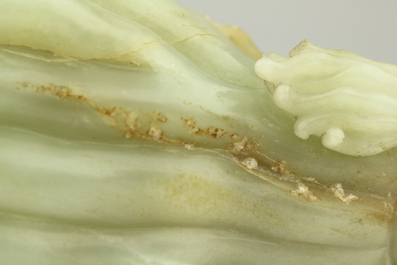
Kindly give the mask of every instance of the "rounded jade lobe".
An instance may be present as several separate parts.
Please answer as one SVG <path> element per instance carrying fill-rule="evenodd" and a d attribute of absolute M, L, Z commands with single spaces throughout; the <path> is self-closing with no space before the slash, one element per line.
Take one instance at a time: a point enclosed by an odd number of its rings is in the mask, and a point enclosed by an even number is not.
<path fill-rule="evenodd" d="M 277 106 L 287 111 L 296 117 L 294 128 L 295 135 L 305 140 L 311 135 L 320 136 L 324 146 L 332 150 L 345 154 L 355 156 L 366 156 L 380 153 L 397 145 L 397 78 L 394 68 L 387 64 L 377 63 L 347 52 L 321 48 L 304 41 L 295 48 L 290 59 L 272 53 L 264 55 L 262 59 L 258 60 L 255 67 L 257 74 L 264 79 L 270 90 Z"/>

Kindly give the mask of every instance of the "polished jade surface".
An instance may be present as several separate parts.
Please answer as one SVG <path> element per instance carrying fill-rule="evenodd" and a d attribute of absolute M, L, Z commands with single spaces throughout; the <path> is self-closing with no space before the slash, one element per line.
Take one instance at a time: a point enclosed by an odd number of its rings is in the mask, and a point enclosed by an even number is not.
<path fill-rule="evenodd" d="M 396 113 L 396 67 L 368 60 L 353 53 L 322 48 L 305 41 L 292 50 L 290 59 L 274 53 L 261 54 L 246 34 L 238 28 L 221 25 L 170 0 L 69 0 L 61 1 L 39 0 L 1 0 L 0 8 L 0 264 L 10 265 L 23 264 L 277 264 L 390 264 L 397 260 L 394 223 L 397 184 Z"/>

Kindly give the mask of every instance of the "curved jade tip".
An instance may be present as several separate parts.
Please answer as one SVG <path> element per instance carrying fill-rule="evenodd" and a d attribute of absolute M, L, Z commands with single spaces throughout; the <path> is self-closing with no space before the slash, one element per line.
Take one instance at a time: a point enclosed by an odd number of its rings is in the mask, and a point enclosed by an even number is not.
<path fill-rule="evenodd" d="M 266 54 L 256 62 L 255 70 L 258 75 L 265 80 L 272 94 L 275 104 L 296 117 L 294 128 L 295 135 L 305 140 L 311 135 L 320 136 L 324 146 L 332 150 L 345 154 L 355 156 L 364 156 L 373 155 L 397 146 L 397 67 L 392 65 L 372 61 L 349 52 L 322 48 L 314 45 L 305 40 L 291 52 L 291 59 L 272 53 Z"/>

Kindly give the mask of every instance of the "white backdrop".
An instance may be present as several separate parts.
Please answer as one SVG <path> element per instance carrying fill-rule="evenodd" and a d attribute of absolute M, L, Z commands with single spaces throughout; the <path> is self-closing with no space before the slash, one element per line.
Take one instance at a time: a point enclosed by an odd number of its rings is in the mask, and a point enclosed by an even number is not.
<path fill-rule="evenodd" d="M 220 23 L 237 25 L 248 32 L 262 52 L 276 52 L 287 56 L 289 51 L 303 39 L 307 39 L 314 44 L 329 48 L 348 50 L 374 60 L 397 64 L 397 0 L 283 0 L 175 0 L 178 2 L 195 10 L 208 15 L 215 21 Z"/>

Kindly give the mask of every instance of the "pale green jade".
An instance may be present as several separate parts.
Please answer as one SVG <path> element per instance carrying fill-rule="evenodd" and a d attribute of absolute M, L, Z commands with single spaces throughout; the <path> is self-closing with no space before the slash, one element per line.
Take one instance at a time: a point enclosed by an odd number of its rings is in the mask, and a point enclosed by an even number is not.
<path fill-rule="evenodd" d="M 305 40 L 292 51 L 290 59 L 272 53 L 264 55 L 262 59 L 257 61 L 255 69 L 258 75 L 266 80 L 268 86 L 271 90 L 275 104 L 295 116 L 294 133 L 302 139 L 306 139 L 311 135 L 317 135 L 322 137 L 322 144 L 328 148 L 345 154 L 358 156 L 373 155 L 396 146 L 397 142 L 397 67 L 389 64 L 377 63 L 347 52 L 327 49 L 315 46 Z"/>
<path fill-rule="evenodd" d="M 395 147 L 396 117 L 395 66 L 374 62 L 348 52 L 326 49 L 304 42 L 292 51 L 290 60 L 278 54 L 268 54 L 255 65 L 260 53 L 247 35 L 238 28 L 222 26 L 170 0 L 91 0 L 1 0 L 0 7 L 0 265 L 153 264 L 312 264 L 385 265 L 397 262 L 396 230 L 394 226 L 397 183 L 397 151 Z"/>

